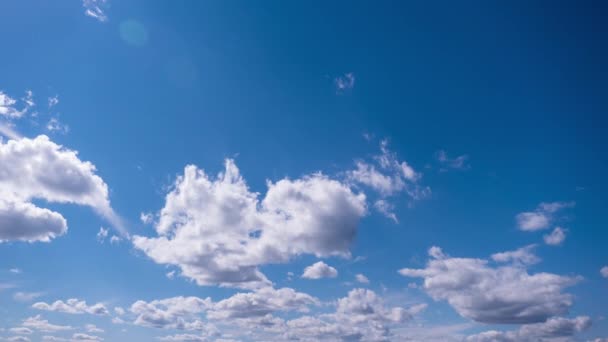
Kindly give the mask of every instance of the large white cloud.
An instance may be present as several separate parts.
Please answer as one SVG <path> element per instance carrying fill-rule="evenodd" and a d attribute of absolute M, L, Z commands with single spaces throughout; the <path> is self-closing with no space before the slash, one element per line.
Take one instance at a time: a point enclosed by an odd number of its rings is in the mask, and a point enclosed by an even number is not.
<path fill-rule="evenodd" d="M 33 304 L 32 307 L 33 308 L 40 310 L 59 312 L 67 313 L 72 314 L 86 314 L 84 313 L 99 315 L 108 315 L 109 312 L 106 306 L 102 303 L 97 303 L 92 305 L 88 305 L 85 300 L 80 300 L 72 298 L 65 301 L 58 300 L 50 304 L 43 302 L 38 302 Z"/>
<path fill-rule="evenodd" d="M 136 248 L 142 250 L 157 263 L 180 266 L 183 275 L 193 279 L 200 285 L 218 285 L 248 288 L 265 287 L 271 282 L 258 270 L 258 265 L 287 262 L 295 255 L 310 254 L 318 257 L 337 256 L 349 257 L 349 247 L 356 234 L 360 219 L 367 211 L 365 196 L 352 191 L 349 186 L 318 173 L 294 180 L 284 179 L 275 183 L 269 182 L 267 194 L 260 200 L 258 194 L 250 191 L 233 160 L 225 160 L 225 171 L 214 178 L 192 165 L 186 167 L 184 174 L 176 180 L 174 188 L 167 196 L 156 227 L 158 237 L 134 236 L 132 240 Z"/>
<path fill-rule="evenodd" d="M 572 304 L 572 295 L 561 292 L 567 287 L 575 284 L 580 278 L 563 276 L 547 273 L 528 274 L 525 263 L 520 262 L 522 253 L 501 254 L 498 258 L 494 254 L 494 259 L 501 261 L 516 261 L 512 264 L 493 266 L 486 260 L 469 258 L 453 258 L 446 255 L 438 248 L 434 247 L 428 251 L 432 258 L 424 269 L 413 269 L 405 268 L 399 271 L 402 275 L 410 277 L 420 277 L 424 279 L 424 289 L 434 300 L 445 300 L 461 315 L 479 322 L 489 323 L 520 324 L 543 322 L 553 316 L 565 313 Z M 529 260 L 530 256 L 524 256 L 524 260 Z"/>
<path fill-rule="evenodd" d="M 565 341 L 564 338 L 568 338 L 590 327 L 591 323 L 591 319 L 586 316 L 581 316 L 571 319 L 559 317 L 550 318 L 546 322 L 526 325 L 521 326 L 518 330 L 512 331 L 497 331 L 493 330 L 484 332 L 470 336 L 465 340 L 468 342 L 528 342 L 551 341 Z"/>
<path fill-rule="evenodd" d="M 118 228 L 121 228 L 120 221 L 110 206 L 107 184 L 95 173 L 95 167 L 92 163 L 79 160 L 77 152 L 65 148 L 51 141 L 47 136 L 42 135 L 33 139 L 25 138 L 9 140 L 5 142 L 0 140 L 0 202 L 0 241 L 48 241 L 67 232 L 67 223 L 61 214 L 34 205 L 30 202 L 35 199 L 42 199 L 48 202 L 67 203 L 90 206 L 98 213 L 107 219 Z"/>

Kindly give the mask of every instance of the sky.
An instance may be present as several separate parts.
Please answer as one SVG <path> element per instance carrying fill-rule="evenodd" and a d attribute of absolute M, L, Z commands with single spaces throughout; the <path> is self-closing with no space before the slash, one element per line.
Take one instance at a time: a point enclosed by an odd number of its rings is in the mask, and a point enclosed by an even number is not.
<path fill-rule="evenodd" d="M 608 166 L 606 151 L 608 55 L 606 42 L 608 5 L 600 1 L 419 1 L 285 1 L 9 0 L 0 2 L 0 30 L 3 40 L 0 56 L 0 340 L 7 341 L 525 341 L 608 341 L 608 220 L 605 216 Z"/>

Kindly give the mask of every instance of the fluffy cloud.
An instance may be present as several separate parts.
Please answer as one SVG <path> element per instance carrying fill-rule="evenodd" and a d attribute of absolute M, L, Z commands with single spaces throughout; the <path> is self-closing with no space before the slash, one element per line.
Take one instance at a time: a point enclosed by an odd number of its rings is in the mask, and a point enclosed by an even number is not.
<path fill-rule="evenodd" d="M 144 252 L 157 263 L 175 265 L 181 268 L 181 274 L 194 280 L 200 285 L 215 285 L 257 288 L 268 286 L 270 282 L 258 269 L 258 265 L 287 262 L 295 255 L 310 254 L 318 257 L 337 256 L 350 257 L 349 247 L 355 236 L 360 219 L 367 213 L 365 195 L 354 193 L 349 186 L 318 173 L 294 180 L 284 179 L 274 183 L 268 181 L 268 191 L 261 201 L 257 193 L 251 192 L 233 160 L 226 160 L 224 172 L 213 178 L 194 166 L 187 166 L 183 176 L 178 177 L 173 190 L 167 195 L 165 206 L 160 212 L 156 230 L 159 236 L 154 238 L 135 236 L 132 241 L 136 247 Z"/>
<path fill-rule="evenodd" d="M 31 91 L 26 91 L 26 96 L 22 99 L 23 103 L 23 109 L 17 109 L 17 100 L 11 97 L 2 91 L 0 91 L 0 117 L 3 117 L 7 119 L 18 119 L 24 116 L 28 111 L 34 105 L 33 98 L 32 100 L 33 95 Z"/>
<path fill-rule="evenodd" d="M 267 287 L 254 292 L 246 293 L 239 293 L 231 297 L 214 304 L 211 309 L 207 314 L 207 318 L 214 319 L 245 318 L 264 316 L 271 313 L 279 311 L 296 311 L 305 312 L 308 310 L 308 306 L 318 304 L 318 300 L 305 293 L 301 293 L 289 288 L 282 288 L 277 290 Z"/>
<path fill-rule="evenodd" d="M 537 245 L 529 245 L 513 251 L 502 252 L 493 254 L 491 257 L 494 261 L 503 263 L 510 262 L 518 264 L 526 265 L 530 265 L 535 264 L 541 261 L 533 252 Z"/>
<path fill-rule="evenodd" d="M 130 311 L 138 316 L 134 322 L 137 325 L 161 328 L 165 328 L 195 330 L 196 325 L 202 325 L 202 322 L 197 320 L 197 315 L 208 309 L 212 303 L 210 298 L 203 299 L 196 297 L 176 297 L 160 300 L 155 300 L 150 302 L 138 301 L 131 305 Z"/>
<path fill-rule="evenodd" d="M 89 16 L 96 19 L 101 22 L 104 22 L 108 20 L 108 16 L 104 13 L 107 6 L 107 0 L 83 0 L 83 6 L 85 9 L 85 15 Z"/>
<path fill-rule="evenodd" d="M 371 290 L 358 288 L 350 291 L 347 296 L 338 300 L 336 314 L 340 316 L 344 319 L 350 320 L 357 323 L 373 321 L 378 322 L 385 322 L 402 323 L 410 320 L 413 316 L 426 308 L 426 304 L 417 305 L 409 309 L 398 307 L 388 308 L 384 305 L 384 301 Z"/>
<path fill-rule="evenodd" d="M 520 213 L 515 217 L 519 228 L 524 231 L 536 231 L 548 228 L 551 223 L 554 219 L 554 215 L 559 211 L 566 208 L 571 208 L 575 206 L 575 202 L 554 202 L 550 203 L 542 203 L 532 212 L 526 212 Z"/>
<path fill-rule="evenodd" d="M 85 327 L 86 331 L 90 333 L 104 333 L 104 330 L 100 328 L 93 324 L 86 324 Z"/>
<path fill-rule="evenodd" d="M 64 326 L 52 324 L 47 321 L 49 320 L 45 320 L 39 315 L 35 315 L 37 316 L 27 318 L 23 321 L 22 326 L 28 328 L 44 332 L 53 332 L 69 330 L 74 329 L 70 326 Z"/>
<path fill-rule="evenodd" d="M 564 229 L 560 227 L 556 227 L 551 233 L 543 236 L 544 242 L 548 245 L 556 246 L 562 244 L 566 237 L 566 234 Z"/>
<path fill-rule="evenodd" d="M 591 326 L 591 318 L 584 316 L 580 316 L 572 319 L 557 317 L 548 319 L 546 322 L 533 324 L 524 325 L 517 330 L 504 332 L 502 331 L 487 331 L 476 335 L 470 336 L 465 340 L 468 342 L 526 342 L 549 341 L 563 341 L 563 338 L 572 337 L 573 335 L 586 329 Z"/>
<path fill-rule="evenodd" d="M 601 268 L 600 273 L 604 278 L 608 278 L 608 266 L 605 266 Z"/>
<path fill-rule="evenodd" d="M 93 305 L 87 305 L 86 301 L 83 301 L 73 298 L 69 299 L 65 302 L 58 300 L 50 304 L 42 302 L 38 302 L 32 305 L 32 309 L 33 308 L 40 310 L 60 312 L 72 314 L 81 314 L 108 315 L 109 311 L 103 303 L 97 303 Z"/>
<path fill-rule="evenodd" d="M 119 219 L 110 206 L 107 186 L 100 177 L 95 174 L 95 166 L 89 162 L 83 162 L 77 157 L 77 152 L 63 148 L 42 135 L 32 139 L 25 138 L 4 142 L 0 141 L 0 199 L 0 241 L 48 241 L 57 236 L 64 234 L 67 230 L 66 220 L 57 212 L 37 207 L 30 202 L 34 199 L 41 199 L 51 202 L 76 204 L 89 206 L 118 227 L 120 227 Z"/>
<path fill-rule="evenodd" d="M 360 283 L 368 284 L 370 282 L 368 278 L 365 275 L 361 274 L 357 274 L 355 277 L 356 281 Z"/>
<path fill-rule="evenodd" d="M 419 277 L 424 279 L 424 289 L 434 300 L 445 300 L 461 315 L 479 322 L 507 324 L 525 324 L 543 322 L 549 318 L 566 312 L 572 303 L 572 296 L 561 291 L 565 288 L 574 285 L 580 278 L 563 276 L 547 273 L 528 274 L 525 263 L 519 262 L 523 258 L 512 255 L 507 256 L 503 254 L 497 258 L 501 261 L 516 261 L 515 263 L 494 267 L 486 260 L 469 258 L 453 258 L 444 254 L 439 248 L 435 247 L 428 251 L 432 258 L 424 269 L 413 269 L 405 268 L 399 271 L 402 275 L 410 277 Z M 529 257 L 523 257 L 524 261 Z"/>
<path fill-rule="evenodd" d="M 305 268 L 301 278 L 311 279 L 334 278 L 338 276 L 338 272 L 335 268 L 330 266 L 321 261 L 317 262 L 312 265 Z"/>

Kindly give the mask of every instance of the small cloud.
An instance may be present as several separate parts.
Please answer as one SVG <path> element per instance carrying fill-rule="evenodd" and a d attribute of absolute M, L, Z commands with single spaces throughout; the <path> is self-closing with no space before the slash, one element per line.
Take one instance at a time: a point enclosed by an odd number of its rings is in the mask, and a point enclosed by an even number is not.
<path fill-rule="evenodd" d="M 337 277 L 338 271 L 334 268 L 326 264 L 322 260 L 310 266 L 306 267 L 302 275 L 302 278 L 310 279 L 333 278 Z"/>
<path fill-rule="evenodd" d="M 604 278 L 608 278 L 608 266 L 605 266 L 601 268 L 600 273 Z"/>
<path fill-rule="evenodd" d="M 83 6 L 85 9 L 85 15 L 89 16 L 96 19 L 101 22 L 106 22 L 108 19 L 107 14 L 106 16 L 105 11 L 108 5 L 106 0 L 83 0 Z"/>
<path fill-rule="evenodd" d="M 51 97 L 48 98 L 48 107 L 51 108 L 55 106 L 59 103 L 59 98 L 56 94 L 55 96 Z"/>
<path fill-rule="evenodd" d="M 543 203 L 545 202 L 539 204 L 535 211 L 531 212 L 523 212 L 516 215 L 517 224 L 520 230 L 527 231 L 536 231 L 548 228 L 550 224 L 554 219 L 554 214 L 563 209 L 575 207 L 575 202 L 561 202 Z"/>
<path fill-rule="evenodd" d="M 21 274 L 22 272 L 22 270 L 18 268 L 13 268 L 9 269 L 9 272 L 15 274 Z"/>
<path fill-rule="evenodd" d="M 166 277 L 169 279 L 173 279 L 175 277 L 175 273 L 176 273 L 174 269 L 173 271 L 171 271 L 167 273 L 166 272 Z"/>
<path fill-rule="evenodd" d="M 43 295 L 43 293 L 41 292 L 16 292 L 13 296 L 13 297 L 16 301 L 23 302 L 29 302 Z"/>
<path fill-rule="evenodd" d="M 69 132 L 69 126 L 66 125 L 62 123 L 56 118 L 51 118 L 47 124 L 46 127 L 47 130 L 52 133 L 58 133 L 65 134 Z"/>
<path fill-rule="evenodd" d="M 355 277 L 356 281 L 360 283 L 369 284 L 370 282 L 368 278 L 365 275 L 361 274 L 357 274 Z"/>
<path fill-rule="evenodd" d="M 141 222 L 145 224 L 149 224 L 153 222 L 154 216 L 152 213 L 146 213 L 142 212 L 141 214 L 140 212 L 140 218 Z"/>
<path fill-rule="evenodd" d="M 110 239 L 110 244 L 117 244 L 121 241 L 123 240 L 119 237 L 115 235 L 113 235 Z"/>
<path fill-rule="evenodd" d="M 467 162 L 469 158 L 467 154 L 451 158 L 447 154 L 445 150 L 440 150 L 435 153 L 435 157 L 441 166 L 440 171 L 445 172 L 450 169 L 457 170 L 469 170 L 470 166 Z"/>
<path fill-rule="evenodd" d="M 90 333 L 104 333 L 104 330 L 100 328 L 93 324 L 86 324 L 85 327 L 86 331 Z"/>
<path fill-rule="evenodd" d="M 109 230 L 105 228 L 101 227 L 100 228 L 100 229 L 96 236 L 98 241 L 101 243 L 103 243 L 107 237 L 109 232 Z"/>
<path fill-rule="evenodd" d="M 393 211 L 395 206 L 391 203 L 383 199 L 379 199 L 381 200 L 377 200 L 374 204 L 374 208 L 386 217 L 391 219 L 392 220 L 396 223 L 398 223 L 398 219 L 396 215 Z"/>
<path fill-rule="evenodd" d="M 350 72 L 335 78 L 334 81 L 335 86 L 338 92 L 341 93 L 354 88 L 355 82 L 355 77 L 354 73 Z"/>
<path fill-rule="evenodd" d="M 23 105 L 22 109 L 17 108 L 18 101 L 8 95 L 0 90 L 0 116 L 10 120 L 13 119 L 18 119 L 24 116 L 35 104 L 33 100 L 33 92 L 27 89 L 25 97 L 21 98 Z"/>
<path fill-rule="evenodd" d="M 566 237 L 566 233 L 565 235 L 566 230 L 560 227 L 556 227 L 551 233 L 543 236 L 544 242 L 548 245 L 556 246 L 562 244 Z"/>

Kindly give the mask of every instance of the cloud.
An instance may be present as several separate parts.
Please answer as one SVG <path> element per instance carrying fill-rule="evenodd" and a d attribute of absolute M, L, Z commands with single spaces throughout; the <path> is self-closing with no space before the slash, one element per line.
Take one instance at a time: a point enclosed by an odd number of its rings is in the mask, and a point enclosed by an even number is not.
<path fill-rule="evenodd" d="M 107 237 L 109 233 L 109 230 L 105 228 L 101 227 L 100 228 L 100 229 L 96 235 L 97 239 L 100 243 L 103 243 Z"/>
<path fill-rule="evenodd" d="M 554 202 L 550 203 L 541 203 L 534 212 L 524 212 L 517 215 L 516 219 L 519 229 L 525 231 L 536 231 L 548 228 L 551 223 L 554 219 L 554 214 L 563 209 L 567 208 L 571 208 L 575 206 L 575 202 Z"/>
<path fill-rule="evenodd" d="M 335 78 L 334 81 L 335 86 L 338 92 L 343 92 L 354 88 L 355 82 L 355 77 L 354 73 L 350 72 Z"/>
<path fill-rule="evenodd" d="M 392 220 L 396 223 L 399 223 L 398 219 L 396 215 L 393 211 L 394 211 L 394 205 L 386 200 L 384 199 L 380 199 L 374 202 L 374 208 L 380 213 L 386 217 Z"/>
<path fill-rule="evenodd" d="M 28 111 L 34 104 L 31 91 L 26 91 L 26 97 L 22 100 L 24 103 L 23 108 L 19 110 L 16 106 L 18 101 L 0 90 L 0 117 L 3 117 L 7 119 L 18 119 L 24 116 Z"/>
<path fill-rule="evenodd" d="M 476 335 L 470 336 L 465 340 L 468 342 L 531 342 L 557 340 L 557 339 L 571 337 L 577 333 L 585 330 L 591 326 L 591 319 L 586 316 L 580 316 L 575 318 L 570 319 L 559 317 L 550 318 L 546 322 L 524 325 L 517 330 L 504 332 L 495 330 L 483 332 Z"/>
<path fill-rule="evenodd" d="M 13 268 L 9 269 L 9 272 L 15 274 L 21 274 L 22 272 L 22 270 L 18 268 Z"/>
<path fill-rule="evenodd" d="M 159 237 L 134 236 L 132 240 L 135 247 L 141 250 L 157 263 L 180 266 L 182 276 L 193 279 L 200 285 L 216 285 L 249 288 L 266 287 L 271 282 L 258 270 L 259 265 L 288 262 L 293 256 L 309 254 L 319 257 L 335 256 L 350 257 L 349 248 L 356 234 L 359 221 L 367 212 L 365 195 L 354 193 L 349 186 L 319 173 L 312 174 L 295 180 L 283 179 L 275 183 L 269 181 L 267 194 L 260 201 L 258 193 L 251 192 L 233 160 L 225 160 L 225 171 L 214 178 L 207 175 L 203 170 L 191 165 L 185 168 L 184 175 L 177 178 L 173 190 L 167 195 L 165 206 L 160 212 L 156 228 Z"/>
<path fill-rule="evenodd" d="M 447 171 L 448 169 L 461 170 L 466 170 L 470 169 L 470 165 L 467 162 L 469 158 L 468 155 L 461 155 L 454 158 L 450 158 L 444 150 L 440 150 L 435 153 L 435 157 L 441 166 L 443 171 Z"/>
<path fill-rule="evenodd" d="M 100 328 L 93 324 L 86 324 L 85 327 L 86 331 L 90 333 L 104 333 L 104 330 Z"/>
<path fill-rule="evenodd" d="M 203 299 L 196 297 L 183 297 L 181 296 L 148 302 L 140 300 L 132 304 L 130 308 L 131 312 L 137 315 L 134 324 L 144 326 L 160 328 L 181 329 L 193 328 L 197 324 L 203 324 L 196 319 L 197 315 L 208 309 L 212 303 L 210 298 Z"/>
<path fill-rule="evenodd" d="M 511 262 L 517 264 L 526 265 L 530 265 L 538 263 L 541 261 L 533 252 L 537 245 L 529 245 L 513 251 L 502 252 L 493 254 L 491 257 L 494 261 L 504 263 Z"/>
<path fill-rule="evenodd" d="M 30 329 L 25 327 L 16 327 L 9 329 L 9 332 L 14 334 L 23 335 L 28 335 L 33 333 L 34 332 Z"/>
<path fill-rule="evenodd" d="M 104 339 L 98 336 L 90 335 L 82 333 L 74 333 L 72 336 L 71 340 L 74 341 L 81 341 L 90 342 L 99 341 L 103 341 Z"/>
<path fill-rule="evenodd" d="M 600 273 L 604 278 L 608 278 L 608 266 L 605 266 L 601 268 Z"/>
<path fill-rule="evenodd" d="M 206 342 L 210 340 L 205 336 L 189 334 L 176 334 L 174 335 L 164 336 L 159 338 L 160 341 L 179 341 L 196 342 L 200 341 L 202 342 Z"/>
<path fill-rule="evenodd" d="M 569 277 L 546 273 L 529 274 L 526 269 L 521 257 L 511 256 L 497 257 L 502 261 L 516 261 L 515 263 L 502 266 L 493 267 L 485 259 L 453 258 L 446 255 L 437 247 L 429 251 L 431 258 L 424 269 L 414 269 L 404 268 L 398 272 L 406 277 L 419 277 L 424 279 L 424 290 L 436 301 L 445 300 L 462 316 L 482 323 L 511 324 L 528 324 L 542 322 L 553 316 L 565 313 L 572 304 L 572 296 L 561 291 L 579 281 L 580 277 Z"/>
<path fill-rule="evenodd" d="M 42 135 L 33 139 L 23 138 L 18 140 L 0 141 L 0 203 L 0 241 L 42 241 L 47 242 L 56 237 L 65 234 L 67 230 L 67 222 L 61 214 L 48 209 L 36 207 L 31 201 L 35 199 L 42 199 L 48 202 L 77 204 L 89 206 L 121 230 L 120 220 L 110 206 L 107 186 L 101 178 L 95 174 L 96 169 L 92 163 L 81 161 L 75 151 L 69 150 L 51 141 L 47 136 Z"/>
<path fill-rule="evenodd" d="M 268 287 L 253 292 L 236 294 L 213 305 L 207 315 L 208 318 L 213 319 L 222 320 L 234 318 L 248 318 L 264 316 L 271 313 L 279 311 L 295 311 L 304 312 L 308 311 L 308 306 L 318 304 L 318 300 L 310 295 L 296 291 L 290 288 L 283 288 L 276 290 L 270 287 Z"/>
<path fill-rule="evenodd" d="M 310 279 L 333 278 L 337 277 L 338 271 L 334 268 L 326 264 L 322 260 L 310 266 L 306 267 L 302 275 L 302 278 Z"/>
<path fill-rule="evenodd" d="M 96 19 L 101 22 L 106 22 L 108 19 L 107 14 L 106 16 L 105 11 L 108 5 L 107 0 L 83 0 L 83 6 L 85 9 L 85 15 L 89 16 Z"/>
<path fill-rule="evenodd" d="M 560 227 L 556 227 L 551 233 L 543 236 L 544 242 L 548 245 L 556 246 L 557 245 L 561 245 L 565 239 L 566 237 L 565 231 L 564 229 Z"/>
<path fill-rule="evenodd" d="M 365 275 L 361 274 L 357 274 L 355 277 L 356 281 L 360 283 L 367 284 L 369 284 L 370 281 L 369 280 Z"/>
<path fill-rule="evenodd" d="M 7 341 L 12 342 L 28 342 L 32 341 L 27 337 L 23 336 L 14 336 L 6 338 Z"/>
<path fill-rule="evenodd" d="M 57 118 L 51 118 L 48 122 L 46 126 L 47 131 L 51 132 L 52 133 L 58 133 L 65 134 L 69 132 L 69 126 L 60 122 Z"/>
<path fill-rule="evenodd" d="M 48 97 L 48 107 L 51 108 L 55 106 L 59 103 L 59 98 L 56 94 L 56 96 L 50 97 Z"/>
<path fill-rule="evenodd" d="M 16 301 L 23 302 L 30 302 L 39 297 L 43 295 L 43 293 L 41 292 L 18 292 L 14 293 L 13 297 Z"/>
<path fill-rule="evenodd" d="M 74 329 L 70 326 L 66 326 L 56 325 L 50 323 L 42 318 L 41 315 L 36 315 L 28 318 L 23 321 L 22 326 L 28 328 L 44 332 L 53 332 L 69 330 Z"/>
<path fill-rule="evenodd" d="M 65 302 L 58 300 L 50 304 L 42 302 L 38 302 L 32 305 L 32 309 L 33 308 L 40 310 L 59 312 L 67 313 L 72 314 L 81 314 L 108 315 L 109 312 L 106 306 L 102 303 L 97 303 L 91 306 L 87 305 L 86 301 L 73 298 L 69 299 Z"/>

